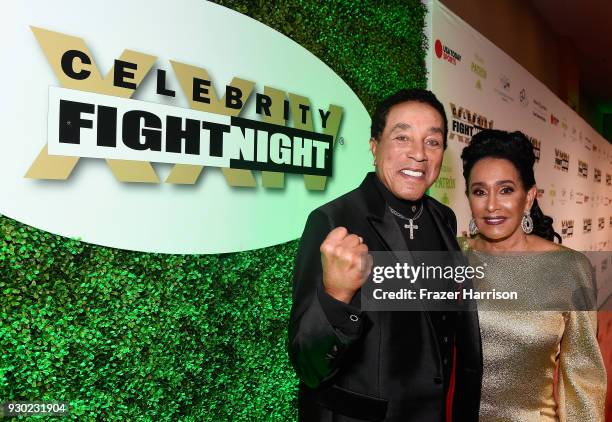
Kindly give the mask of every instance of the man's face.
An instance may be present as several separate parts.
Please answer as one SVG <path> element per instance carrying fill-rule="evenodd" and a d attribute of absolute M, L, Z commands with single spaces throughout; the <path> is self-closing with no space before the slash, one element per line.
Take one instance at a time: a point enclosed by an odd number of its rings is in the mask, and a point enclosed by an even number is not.
<path fill-rule="evenodd" d="M 376 174 L 382 182 L 396 197 L 408 200 L 419 200 L 434 182 L 439 174 L 443 158 L 444 130 L 442 117 L 436 109 L 425 103 L 412 101 L 398 104 L 392 107 L 388 112 L 384 129 L 379 140 L 370 139 L 370 146 L 376 165 Z"/>

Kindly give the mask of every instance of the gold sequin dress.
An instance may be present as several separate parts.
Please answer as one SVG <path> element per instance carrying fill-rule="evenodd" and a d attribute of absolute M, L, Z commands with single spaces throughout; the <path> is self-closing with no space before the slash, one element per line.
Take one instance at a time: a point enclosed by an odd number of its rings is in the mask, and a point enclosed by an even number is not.
<path fill-rule="evenodd" d="M 480 413 L 480 421 L 488 422 L 517 421 L 555 421 L 598 422 L 604 420 L 606 388 L 606 372 L 596 336 L 597 324 L 597 312 L 569 310 L 562 311 L 498 310 L 489 303 L 478 301 L 478 307 L 483 356 L 483 374 Z M 543 253 L 533 256 L 513 256 L 506 259 L 495 259 L 480 287 L 485 290 L 495 289 L 508 291 L 528 284 L 541 282 L 543 272 L 553 272 L 563 286 L 574 284 L 578 288 L 591 285 L 590 264 L 585 256 L 564 247 L 563 253 Z M 486 254 L 470 250 L 466 240 L 460 239 L 461 247 L 482 262 L 487 260 Z M 558 365 L 558 403 L 553 392 L 554 375 Z"/>

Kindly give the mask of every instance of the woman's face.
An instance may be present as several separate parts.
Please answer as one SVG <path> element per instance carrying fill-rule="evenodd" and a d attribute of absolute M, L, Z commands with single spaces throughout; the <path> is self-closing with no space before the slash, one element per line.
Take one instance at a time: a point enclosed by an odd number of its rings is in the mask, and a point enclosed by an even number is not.
<path fill-rule="evenodd" d="M 523 232 L 520 226 L 523 215 L 531 209 L 537 190 L 534 185 L 528 192 L 523 187 L 518 171 L 509 160 L 497 158 L 483 158 L 474 165 L 469 176 L 468 187 L 468 198 L 472 214 L 481 235 L 491 241 L 499 241 L 523 236 Z"/>

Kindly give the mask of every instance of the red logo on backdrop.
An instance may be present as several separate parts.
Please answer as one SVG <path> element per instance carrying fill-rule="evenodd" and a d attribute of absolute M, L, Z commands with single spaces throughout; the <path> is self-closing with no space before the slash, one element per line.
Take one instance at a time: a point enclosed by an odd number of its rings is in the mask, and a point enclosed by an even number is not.
<path fill-rule="evenodd" d="M 442 44 L 442 43 L 438 38 L 434 44 L 434 48 L 436 56 L 441 59 L 445 60 L 454 65 L 461 61 L 461 55 L 454 50 L 453 50 L 446 45 Z"/>
<path fill-rule="evenodd" d="M 435 52 L 437 57 L 440 58 L 442 57 L 443 51 L 443 47 L 441 42 L 438 38 L 435 43 Z"/>
<path fill-rule="evenodd" d="M 555 116 L 552 113 L 550 116 L 550 123 L 556 126 L 559 124 L 559 119 Z"/>

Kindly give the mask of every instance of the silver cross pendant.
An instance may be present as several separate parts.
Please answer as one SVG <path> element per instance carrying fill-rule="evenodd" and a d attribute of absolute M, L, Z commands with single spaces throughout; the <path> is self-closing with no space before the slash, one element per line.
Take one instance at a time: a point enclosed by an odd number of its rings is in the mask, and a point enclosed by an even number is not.
<path fill-rule="evenodd" d="M 413 235 L 413 231 L 417 229 L 418 229 L 418 225 L 416 225 L 414 224 L 412 219 L 409 219 L 409 224 L 404 224 L 404 228 L 405 228 L 410 230 L 410 239 L 412 240 L 414 239 Z"/>

